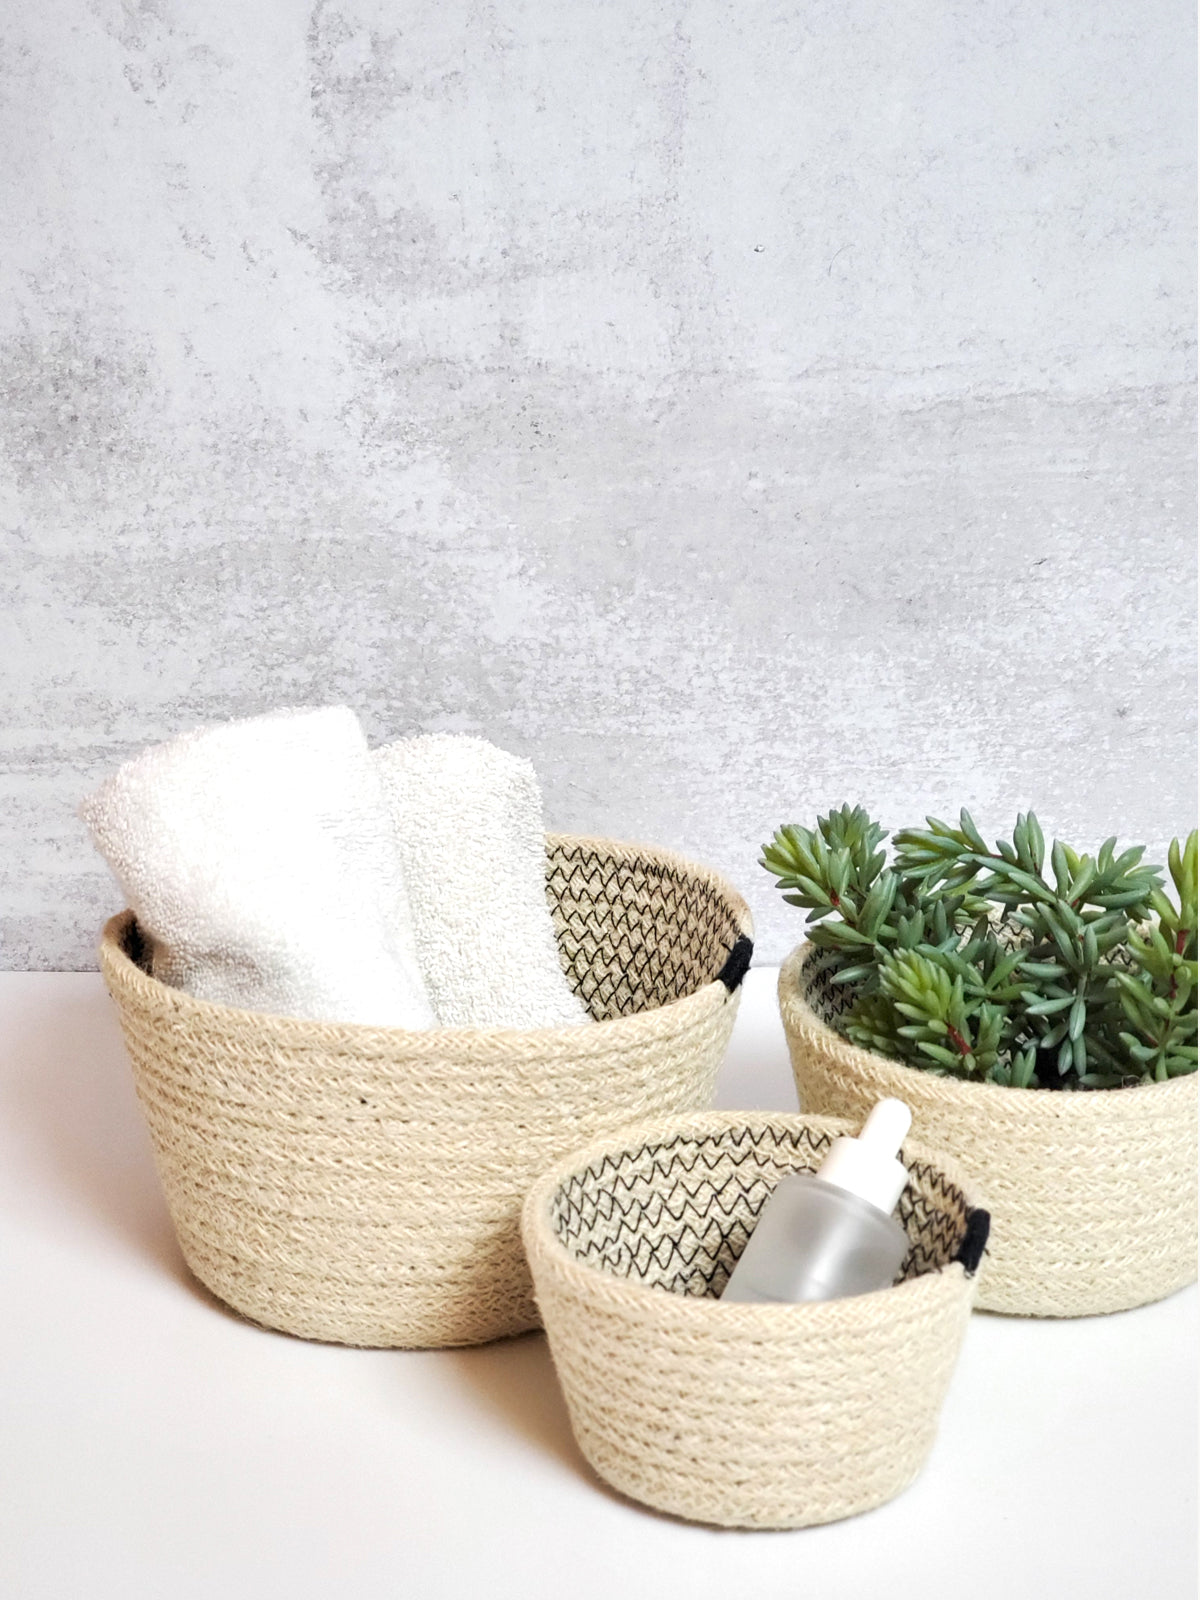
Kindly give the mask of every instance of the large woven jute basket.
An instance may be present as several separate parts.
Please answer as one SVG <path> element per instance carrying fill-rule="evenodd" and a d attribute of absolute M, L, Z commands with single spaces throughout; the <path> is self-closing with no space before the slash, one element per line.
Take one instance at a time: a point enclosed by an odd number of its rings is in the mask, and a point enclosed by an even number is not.
<path fill-rule="evenodd" d="M 1162 1298 L 1197 1276 L 1197 1081 L 1194 1075 L 1161 1084 L 1100 1091 L 1062 1091 L 1019 1089 L 936 1076 L 857 1047 L 836 1030 L 836 1019 L 850 1004 L 843 991 L 829 982 L 822 956 L 806 943 L 792 952 L 780 972 L 779 998 L 800 1104 L 807 1111 L 860 1118 L 881 1096 L 897 1096 L 912 1108 L 914 1135 L 953 1156 L 987 1194 L 993 1214 L 993 1234 L 978 1300 L 983 1309 L 1034 1316 L 1076 1316 L 1118 1311 Z"/>
<path fill-rule="evenodd" d="M 743 899 L 717 874 L 663 851 L 597 839 L 552 836 L 547 839 L 547 885 L 565 971 L 597 1020 L 589 1026 L 550 1030 L 408 1030 L 299 1021 L 202 1002 L 156 981 L 143 970 L 139 931 L 130 912 L 112 919 L 104 931 L 100 963 L 118 1010 L 173 1223 L 189 1268 L 219 1298 L 255 1322 L 306 1337 L 365 1346 L 431 1347 L 481 1342 L 539 1325 L 519 1233 L 520 1204 L 534 1176 L 583 1139 L 635 1117 L 708 1105 L 736 1012 L 739 983 L 749 961 L 751 922 Z"/>
<path fill-rule="evenodd" d="M 974 1297 L 973 1277 L 988 1224 L 948 1161 L 911 1144 L 904 1150 L 911 1183 L 899 1209 L 912 1245 L 897 1286 L 819 1305 L 723 1304 L 718 1298 L 766 1200 L 782 1175 L 818 1166 L 834 1137 L 851 1126 L 837 1119 L 779 1114 L 713 1112 L 641 1123 L 568 1156 L 532 1188 L 523 1213 L 523 1235 L 550 1347 L 580 1448 L 599 1476 L 636 1501 L 689 1520 L 745 1528 L 788 1528 L 829 1521 L 871 1508 L 894 1496 L 916 1476 L 928 1453 Z"/>

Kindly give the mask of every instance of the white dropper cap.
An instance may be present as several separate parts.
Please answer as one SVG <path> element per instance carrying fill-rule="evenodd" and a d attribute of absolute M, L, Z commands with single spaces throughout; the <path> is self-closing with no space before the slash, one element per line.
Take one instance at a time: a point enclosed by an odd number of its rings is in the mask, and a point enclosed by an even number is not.
<path fill-rule="evenodd" d="M 910 1109 L 899 1099 L 885 1097 L 875 1105 L 858 1137 L 839 1137 L 817 1171 L 818 1179 L 856 1195 L 890 1216 L 908 1182 L 908 1173 L 896 1156 L 912 1121 Z"/>

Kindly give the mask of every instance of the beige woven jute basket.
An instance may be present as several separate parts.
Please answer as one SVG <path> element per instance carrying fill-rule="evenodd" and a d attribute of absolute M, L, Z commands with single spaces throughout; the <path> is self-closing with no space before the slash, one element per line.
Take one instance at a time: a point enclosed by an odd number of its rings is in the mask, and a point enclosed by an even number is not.
<path fill-rule="evenodd" d="M 638 1502 L 689 1520 L 732 1527 L 789 1528 L 830 1521 L 873 1507 L 897 1494 L 915 1477 L 927 1456 L 971 1308 L 986 1220 L 949 1162 L 912 1144 L 904 1148 L 911 1183 L 899 1210 L 913 1245 L 897 1285 L 875 1293 L 819 1304 L 722 1304 L 718 1298 L 768 1196 L 782 1175 L 818 1166 L 835 1135 L 852 1130 L 842 1120 L 781 1114 L 712 1112 L 640 1123 L 569 1156 L 535 1184 L 524 1206 L 523 1235 L 549 1343 L 580 1449 L 602 1479 Z"/>
<path fill-rule="evenodd" d="M 1019 1089 L 937 1076 L 855 1047 L 832 1025 L 850 1002 L 829 982 L 819 953 L 807 943 L 794 950 L 780 971 L 779 998 L 800 1104 L 807 1111 L 860 1118 L 882 1096 L 896 1096 L 911 1106 L 915 1136 L 952 1155 L 988 1195 L 993 1217 L 992 1241 L 979 1295 L 980 1308 L 1015 1314 L 1063 1317 L 1113 1312 L 1161 1299 L 1197 1276 L 1197 1081 L 1194 1075 L 1159 1084 L 1110 1090 L 1077 1092 Z"/>
<path fill-rule="evenodd" d="M 412 1030 L 313 1023 L 202 1002 L 156 981 L 143 970 L 137 923 L 128 912 L 105 928 L 100 963 L 118 1010 L 170 1211 L 187 1265 L 221 1300 L 256 1322 L 301 1336 L 356 1345 L 422 1347 L 476 1343 L 539 1325 L 519 1233 L 520 1204 L 535 1176 L 579 1141 L 638 1116 L 708 1106 L 729 1036 L 750 951 L 750 917 L 742 898 L 717 874 L 664 851 L 594 839 L 551 835 L 547 841 L 547 882 L 564 968 L 597 1021 L 589 1026 L 538 1031 Z"/>

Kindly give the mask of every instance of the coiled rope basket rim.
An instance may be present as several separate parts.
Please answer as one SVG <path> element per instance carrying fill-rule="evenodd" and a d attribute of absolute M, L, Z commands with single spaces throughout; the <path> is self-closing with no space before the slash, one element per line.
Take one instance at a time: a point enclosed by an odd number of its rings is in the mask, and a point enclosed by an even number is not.
<path fill-rule="evenodd" d="M 980 1309 L 1039 1318 L 1107 1314 L 1163 1299 L 1197 1278 L 1197 1080 L 1194 1074 L 1161 1083 L 1095 1091 L 1032 1090 L 938 1076 L 858 1047 L 830 1025 L 835 1006 L 822 980 L 820 952 L 806 941 L 791 952 L 779 972 L 778 997 L 800 1105 L 814 1112 L 860 1118 L 877 1099 L 889 1094 L 905 1101 L 913 1112 L 913 1134 L 952 1156 L 988 1196 L 993 1232 L 977 1302 Z"/>
<path fill-rule="evenodd" d="M 547 835 L 547 887 L 565 972 L 597 1020 L 576 1028 L 406 1030 L 285 1018 L 196 999 L 155 979 L 139 965 L 141 938 L 132 912 L 110 918 L 101 938 L 100 964 L 120 1019 L 165 1196 L 187 1266 L 220 1300 L 253 1322 L 302 1337 L 362 1346 L 425 1348 L 478 1343 L 539 1326 L 519 1235 L 520 1204 L 533 1179 L 567 1148 L 630 1117 L 709 1105 L 749 962 L 753 926 L 746 903 L 721 874 L 656 847 L 571 835 Z"/>
<path fill-rule="evenodd" d="M 915 1478 L 928 1455 L 975 1294 L 975 1279 L 957 1259 L 978 1201 L 952 1161 L 908 1142 L 903 1157 L 915 1179 L 900 1209 L 914 1245 L 903 1282 L 883 1291 L 816 1305 L 723 1304 L 717 1297 L 774 1183 L 787 1172 L 816 1167 L 834 1136 L 859 1129 L 843 1119 L 762 1112 L 711 1112 L 643 1121 L 577 1150 L 540 1178 L 526 1199 L 521 1227 L 546 1332 L 578 1446 L 599 1477 L 635 1501 L 690 1521 L 739 1528 L 795 1528 L 847 1517 L 891 1499 Z"/>

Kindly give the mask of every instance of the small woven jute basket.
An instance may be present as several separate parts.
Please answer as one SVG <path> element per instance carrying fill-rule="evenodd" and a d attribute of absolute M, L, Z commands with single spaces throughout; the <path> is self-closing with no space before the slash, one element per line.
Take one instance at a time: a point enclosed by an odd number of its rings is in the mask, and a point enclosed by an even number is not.
<path fill-rule="evenodd" d="M 983 1309 L 1030 1316 L 1069 1317 L 1118 1311 L 1160 1299 L 1197 1278 L 1197 1082 L 1195 1074 L 1159 1084 L 1101 1091 L 1030 1090 L 936 1076 L 855 1046 L 833 1025 L 850 1001 L 829 979 L 821 955 L 807 943 L 794 950 L 780 971 L 779 998 L 800 1104 L 807 1111 L 861 1118 L 880 1097 L 895 1096 L 911 1106 L 915 1136 L 954 1157 L 989 1197 L 994 1231 L 977 1303 Z"/>
<path fill-rule="evenodd" d="M 708 1106 L 735 1015 L 741 978 L 749 963 L 751 922 L 745 903 L 721 876 L 664 851 L 594 839 L 550 835 L 547 841 L 547 886 L 565 971 L 597 1021 L 582 1027 L 539 1030 L 409 1030 L 301 1021 L 203 1002 L 154 980 L 143 968 L 139 931 L 130 912 L 108 922 L 100 949 L 102 970 L 117 1007 L 164 1190 L 184 1257 L 195 1276 L 227 1304 L 256 1322 L 304 1337 L 364 1346 L 428 1347 L 477 1343 L 539 1325 L 518 1228 L 521 1202 L 535 1176 L 580 1140 L 639 1116 Z"/>
<path fill-rule="evenodd" d="M 602 1479 L 637 1501 L 688 1520 L 743 1528 L 789 1528 L 836 1520 L 878 1505 L 910 1484 L 927 1456 L 969 1315 L 987 1220 L 950 1164 L 915 1145 L 904 1146 L 910 1184 L 899 1210 L 912 1244 L 899 1284 L 882 1291 L 814 1305 L 723 1303 L 718 1298 L 768 1196 L 785 1173 L 817 1167 L 836 1135 L 859 1128 L 837 1119 L 779 1114 L 713 1112 L 639 1123 L 571 1155 L 538 1181 L 525 1203 L 523 1235 L 549 1343 L 580 1449 Z"/>

